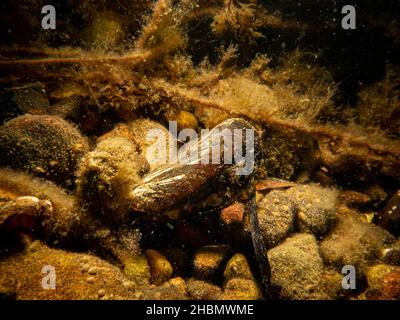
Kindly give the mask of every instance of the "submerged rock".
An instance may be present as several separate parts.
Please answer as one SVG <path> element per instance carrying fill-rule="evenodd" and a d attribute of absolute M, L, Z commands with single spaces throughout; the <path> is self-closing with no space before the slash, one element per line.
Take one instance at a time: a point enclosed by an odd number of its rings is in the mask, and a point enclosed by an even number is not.
<path fill-rule="evenodd" d="M 37 245 L 37 242 L 34 250 L 29 250 L 4 258 L 0 262 L 0 274 L 12 274 L 16 282 L 15 291 L 15 295 L 16 299 L 47 299 L 51 300 L 66 299 L 80 300 L 85 299 L 93 300 L 110 298 L 115 299 L 134 299 L 133 292 L 128 289 L 122 284 L 127 280 L 118 268 L 98 258 L 88 254 L 74 253 L 49 248 L 43 244 Z M 53 270 L 55 275 L 54 284 L 54 290 L 49 287 L 53 283 L 49 279 L 50 272 L 42 270 Z M 97 270 L 96 274 L 90 276 L 89 271 L 94 268 Z M 44 269 L 47 265 L 49 269 Z M 91 276 L 92 280 L 88 281 Z"/>
<path fill-rule="evenodd" d="M 189 266 L 191 262 L 189 254 L 185 250 L 178 248 L 170 248 L 166 249 L 160 249 L 159 252 L 167 258 L 171 265 L 173 269 L 172 277 L 173 276 L 182 276 L 186 274 L 189 268 Z"/>
<path fill-rule="evenodd" d="M 4 272 L 0 273 L 0 300 L 15 300 L 17 297 L 17 282 L 11 271 L 7 272 Z"/>
<path fill-rule="evenodd" d="M 258 204 L 258 214 L 260 226 L 267 247 L 271 248 L 277 245 L 295 231 L 311 233 L 318 237 L 324 236 L 334 224 L 336 217 L 336 212 L 337 192 L 331 189 L 325 188 L 315 185 L 300 185 L 291 187 L 286 190 L 274 190 L 268 193 Z"/>
<path fill-rule="evenodd" d="M 125 258 L 122 262 L 123 271 L 126 276 L 135 283 L 135 285 L 140 287 L 142 286 L 146 286 L 149 284 L 151 276 L 150 269 L 148 261 L 144 255 L 140 254 L 135 254 L 137 255 L 132 254 L 132 255 Z"/>
<path fill-rule="evenodd" d="M 156 285 L 160 285 L 165 282 L 169 280 L 172 274 L 173 269 L 169 261 L 161 254 L 157 251 L 152 249 L 145 250 L 145 255 L 147 259 L 150 268 L 151 278 L 151 283 Z"/>
<path fill-rule="evenodd" d="M 124 28 L 121 22 L 121 18 L 117 16 L 114 12 L 110 11 L 101 11 L 96 13 L 92 19 L 91 24 L 87 26 L 84 30 L 84 35 L 86 39 L 87 43 L 91 47 L 103 50 L 109 50 L 116 47 L 123 40 L 125 32 Z"/>
<path fill-rule="evenodd" d="M 400 298 L 400 272 L 398 269 L 397 271 L 393 271 L 385 275 L 382 282 L 381 290 L 383 294 L 384 297 L 388 299 L 399 300 Z"/>
<path fill-rule="evenodd" d="M 122 124 L 115 127 L 113 130 L 99 138 L 95 149 L 87 154 L 85 156 L 80 163 L 77 183 L 78 187 L 77 192 L 79 196 L 88 207 L 101 218 L 111 223 L 119 224 L 127 221 L 129 212 L 129 194 L 134 186 L 141 182 L 141 175 L 148 169 L 146 160 L 139 154 L 135 140 L 126 125 Z"/>
<path fill-rule="evenodd" d="M 364 294 L 366 299 L 373 300 L 400 300 L 400 267 L 383 264 L 378 264 L 373 266 L 369 267 L 366 273 L 368 285 L 368 290 Z"/>
<path fill-rule="evenodd" d="M 174 278 L 160 286 L 149 288 L 151 287 L 144 287 L 143 290 L 134 292 L 139 299 L 148 300 L 187 300 L 186 286 L 185 281 L 180 278 Z"/>
<path fill-rule="evenodd" d="M 224 225 L 229 226 L 236 224 L 242 224 L 243 222 L 245 206 L 241 203 L 235 203 L 223 209 L 220 214 L 220 218 Z"/>
<path fill-rule="evenodd" d="M 398 241 L 396 242 L 390 246 L 384 249 L 383 248 L 382 254 L 382 258 L 381 256 L 382 261 L 388 264 L 400 266 L 400 241 Z"/>
<path fill-rule="evenodd" d="M 244 229 L 246 228 L 245 219 L 245 205 L 240 202 L 235 202 L 229 206 L 222 209 L 219 214 L 220 228 L 220 232 L 223 238 L 229 243 L 236 244 L 243 243 L 249 233 Z"/>
<path fill-rule="evenodd" d="M 290 233 L 294 231 L 295 225 L 295 204 L 284 191 L 274 190 L 265 196 L 258 205 L 258 215 L 260 228 L 267 246 L 271 248 L 275 246 L 288 237 Z"/>
<path fill-rule="evenodd" d="M 224 290 L 220 300 L 257 300 L 262 298 L 261 292 L 255 281 L 247 279 L 237 278 L 233 278 L 227 282 L 224 286 Z"/>
<path fill-rule="evenodd" d="M 281 297 L 287 299 L 328 299 L 327 294 L 321 290 L 321 282 L 323 274 L 323 262 L 319 254 L 318 247 L 315 237 L 310 234 L 295 234 L 276 247 L 268 251 L 268 256 L 271 267 L 271 282 L 275 285 L 281 288 Z"/>
<path fill-rule="evenodd" d="M 327 299 L 334 299 L 332 300 L 347 298 L 353 294 L 353 290 L 348 290 L 344 289 L 342 283 L 344 275 L 336 270 L 329 268 L 325 268 L 322 275 L 321 283 L 321 287 L 320 291 L 325 293 L 327 295 L 322 298 Z"/>
<path fill-rule="evenodd" d="M 201 300 L 219 300 L 221 296 L 222 292 L 221 288 L 211 283 L 201 280 L 193 279 L 189 279 L 187 282 L 187 289 L 188 295 L 190 299 Z"/>
<path fill-rule="evenodd" d="M 395 238 L 387 231 L 373 224 L 369 224 L 362 221 L 359 217 L 357 213 L 343 206 L 338 215 L 338 221 L 332 231 L 320 244 L 320 251 L 323 258 L 328 264 L 341 268 L 345 265 L 351 265 L 355 267 L 358 277 L 365 273 L 366 268 L 375 261 L 380 258 L 382 250 L 387 246 L 394 242 Z"/>
<path fill-rule="evenodd" d="M 382 263 L 378 263 L 367 268 L 365 275 L 366 275 L 367 282 L 369 289 L 376 289 L 380 287 L 382 283 L 383 277 L 393 271 L 399 271 L 400 269 L 399 267 L 389 265 Z"/>
<path fill-rule="evenodd" d="M 178 129 L 191 129 L 196 130 L 198 127 L 198 121 L 196 117 L 195 117 L 193 113 L 187 111 L 181 110 L 177 116 L 176 122 L 177 120 Z"/>
<path fill-rule="evenodd" d="M 89 147 L 87 141 L 76 128 L 64 120 L 55 116 L 27 114 L 11 120 L 4 124 L 0 129 L 0 153 L 3 155 L 0 158 L 0 165 L 11 167 L 15 169 L 25 170 L 30 172 L 37 176 L 46 178 L 62 186 L 71 186 L 75 178 L 75 174 L 80 158 L 87 152 Z"/>
<path fill-rule="evenodd" d="M 224 289 L 223 293 L 221 297 L 222 300 L 254 300 L 260 299 L 262 296 L 260 288 L 255 279 L 250 269 L 250 267 L 246 258 L 243 254 L 237 253 L 229 260 L 225 268 L 224 273 Z"/>
<path fill-rule="evenodd" d="M 44 114 L 49 106 L 49 101 L 47 97 L 44 84 L 39 82 L 29 83 L 24 85 L 5 89 L 0 95 L 0 123 L 2 123 L 25 113 L 40 114 Z"/>
<path fill-rule="evenodd" d="M 38 178 L 26 173 L 4 168 L 0 168 L 0 191 L 1 197 L 7 199 L 16 205 L 12 207 L 18 210 L 17 214 L 23 213 L 27 209 L 36 209 L 25 213 L 35 214 L 36 222 L 39 222 L 41 229 L 41 236 L 45 239 L 47 243 L 54 245 L 59 244 L 66 245 L 78 242 L 82 243 L 84 239 L 88 240 L 86 232 L 93 236 L 96 225 L 87 214 L 80 206 L 78 200 L 74 196 L 69 194 L 63 189 L 57 186 L 52 182 Z M 43 204 L 51 210 L 39 210 L 44 206 L 39 204 Z M 29 200 L 22 203 L 17 200 L 20 198 Z M 9 213 L 13 211 L 8 210 Z"/>
<path fill-rule="evenodd" d="M 151 171 L 170 163 L 170 156 L 169 152 L 176 153 L 177 151 L 176 141 L 170 132 L 162 125 L 154 121 L 147 119 L 138 119 L 128 123 L 127 125 L 133 136 L 141 152 L 148 162 L 150 167 L 150 171 Z M 164 144 L 163 149 L 155 148 L 156 142 Z"/>
<path fill-rule="evenodd" d="M 181 277 L 186 274 L 190 266 L 191 260 L 191 258 L 189 254 L 185 250 L 178 248 L 171 248 L 169 249 L 161 249 L 159 250 L 162 255 L 166 257 L 171 264 L 173 270 L 172 275 L 174 277 Z"/>
<path fill-rule="evenodd" d="M 288 189 L 287 193 L 296 204 L 297 212 L 297 223 L 300 232 L 308 232 L 313 234 L 318 237 L 324 236 L 334 224 L 336 217 L 336 207 L 338 194 L 335 190 L 314 185 L 306 185 L 302 186 L 298 186 Z"/>
<path fill-rule="evenodd" d="M 223 276 L 224 276 L 224 281 L 226 282 L 233 278 L 235 278 L 250 279 L 250 280 L 254 279 L 253 275 L 250 269 L 250 267 L 246 258 L 243 254 L 237 253 L 229 260 L 225 268 Z"/>
<path fill-rule="evenodd" d="M 77 198 L 67 193 L 61 188 L 48 181 L 33 177 L 28 174 L 0 168 L 0 198 L 9 199 L 1 213 L 6 230 L 15 232 L 22 231 L 31 234 L 33 227 L 37 227 L 37 236 L 44 240 L 49 245 L 93 250 L 104 258 L 118 263 L 123 269 L 126 274 L 139 284 L 145 284 L 149 282 L 150 273 L 146 258 L 140 255 L 140 233 L 136 230 L 132 229 L 129 234 L 118 232 L 119 237 L 98 219 L 94 218 L 90 213 L 83 209 Z M 120 239 L 130 237 L 128 246 Z M 25 219 L 19 221 L 20 216 Z M 23 195 L 30 195 L 28 198 Z M 12 222 L 11 227 L 8 222 Z M 2 231 L 1 236 L 5 236 Z"/>
<path fill-rule="evenodd" d="M 379 218 L 380 218 L 378 222 L 380 226 L 381 226 L 391 232 L 396 236 L 400 235 L 400 190 L 398 190 L 389 200 L 384 208 L 382 213 Z"/>
<path fill-rule="evenodd" d="M 193 265 L 193 276 L 198 279 L 204 280 L 208 280 L 215 279 L 218 275 L 222 274 L 222 267 L 224 263 L 229 257 L 232 251 L 232 248 L 226 245 L 208 245 L 210 246 L 205 246 L 198 249 L 194 256 Z"/>

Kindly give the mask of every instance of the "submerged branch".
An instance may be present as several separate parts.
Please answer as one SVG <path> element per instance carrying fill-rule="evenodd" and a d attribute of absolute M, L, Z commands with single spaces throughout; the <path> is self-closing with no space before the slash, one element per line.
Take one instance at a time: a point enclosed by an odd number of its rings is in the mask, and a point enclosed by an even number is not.
<path fill-rule="evenodd" d="M 318 139 L 327 138 L 333 141 L 337 140 L 353 148 L 367 148 L 369 156 L 367 160 L 384 163 L 393 162 L 393 167 L 397 163 L 400 156 L 400 143 L 386 139 L 382 139 L 382 141 L 377 141 L 370 135 L 363 133 L 344 127 L 336 127 L 329 125 L 311 124 L 304 121 L 296 121 L 292 119 L 285 119 L 279 118 L 268 112 L 268 102 L 264 102 L 264 108 L 260 110 L 260 106 L 257 107 L 257 113 L 244 107 L 240 112 L 232 111 L 231 106 L 226 105 L 223 100 L 223 97 L 219 98 L 211 98 L 203 96 L 193 89 L 188 89 L 181 86 L 170 84 L 163 80 L 158 80 L 153 82 L 154 87 L 163 95 L 170 98 L 178 98 L 188 102 L 199 108 L 210 108 L 219 110 L 224 112 L 230 116 L 236 116 L 244 117 L 272 128 L 282 131 L 292 131 Z M 347 151 L 351 153 L 356 151 L 350 149 Z"/>

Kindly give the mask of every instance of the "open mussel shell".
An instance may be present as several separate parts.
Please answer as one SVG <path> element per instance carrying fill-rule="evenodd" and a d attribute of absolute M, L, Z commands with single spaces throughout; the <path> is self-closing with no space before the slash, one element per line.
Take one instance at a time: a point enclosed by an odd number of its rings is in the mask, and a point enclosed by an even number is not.
<path fill-rule="evenodd" d="M 46 200 L 39 200 L 38 198 L 31 196 L 23 196 L 12 200 L 0 203 L 0 231 L 11 233 L 16 232 L 31 232 L 36 231 L 47 217 L 51 215 L 53 209 L 51 203 Z"/>
<path fill-rule="evenodd" d="M 144 177 L 143 182 L 134 188 L 130 194 L 131 210 L 142 212 L 155 212 L 159 213 L 172 208 L 186 199 L 197 194 L 202 189 L 228 168 L 235 168 L 237 174 L 242 175 L 251 174 L 254 167 L 254 140 L 256 132 L 253 126 L 245 120 L 235 118 L 224 121 L 197 139 L 192 140 L 181 148 L 178 152 L 175 163 L 168 164 L 150 173 Z M 245 153 L 246 157 L 241 156 Z"/>

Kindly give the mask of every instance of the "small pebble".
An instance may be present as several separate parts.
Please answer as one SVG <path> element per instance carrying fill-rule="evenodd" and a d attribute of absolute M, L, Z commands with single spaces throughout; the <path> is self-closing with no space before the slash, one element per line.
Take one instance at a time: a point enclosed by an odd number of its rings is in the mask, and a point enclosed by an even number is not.
<path fill-rule="evenodd" d="M 205 280 L 210 280 L 217 276 L 223 272 L 223 267 L 225 263 L 231 256 L 232 252 L 232 247 L 225 245 L 209 245 L 198 248 L 194 255 L 193 264 L 193 276 L 198 279 Z"/>
<path fill-rule="evenodd" d="M 389 299 L 398 300 L 400 299 L 400 272 L 398 271 L 392 271 L 384 276 L 382 281 L 381 288 L 383 294 L 385 298 Z"/>
<path fill-rule="evenodd" d="M 88 282 L 86 283 L 93 284 L 95 282 L 95 278 L 93 277 L 88 277 L 86 281 Z"/>
<path fill-rule="evenodd" d="M 386 263 L 391 265 L 395 265 L 400 266 L 400 241 L 398 241 L 395 243 L 390 247 L 386 248 L 382 250 L 382 261 Z"/>
<path fill-rule="evenodd" d="M 144 293 L 140 291 L 138 291 L 133 294 L 135 299 L 140 300 L 142 300 L 144 296 Z"/>
<path fill-rule="evenodd" d="M 124 281 L 123 284 L 124 287 L 129 290 L 134 290 L 136 286 L 134 282 L 132 281 Z"/>
<path fill-rule="evenodd" d="M 160 285 L 170 279 L 173 271 L 173 268 L 170 263 L 166 258 L 166 257 L 161 254 L 157 251 L 152 249 L 145 250 L 145 255 L 147 259 L 150 269 L 151 277 L 151 281 L 153 284 Z"/>
<path fill-rule="evenodd" d="M 36 252 L 40 250 L 43 245 L 39 240 L 35 240 L 37 241 L 32 242 L 32 244 L 30 244 L 29 249 L 28 247 L 29 252 Z"/>
<path fill-rule="evenodd" d="M 191 113 L 186 111 L 180 111 L 180 112 L 177 118 L 178 129 L 182 130 L 183 129 L 192 129 L 196 130 L 198 127 L 198 121 L 196 117 Z"/>
<path fill-rule="evenodd" d="M 243 254 L 237 253 L 228 261 L 228 262 L 225 268 L 224 274 L 223 274 L 225 282 L 228 282 L 230 279 L 235 278 L 249 279 L 252 280 L 253 276 L 248 263 L 247 259 Z"/>
<path fill-rule="evenodd" d="M 226 224 L 238 223 L 242 223 L 244 214 L 244 205 L 241 203 L 235 203 L 225 208 L 221 211 L 220 216 L 221 220 Z"/>
<path fill-rule="evenodd" d="M 102 289 L 98 291 L 98 295 L 100 299 L 101 298 L 105 296 L 105 290 Z"/>
<path fill-rule="evenodd" d="M 86 264 L 84 264 L 81 268 L 82 271 L 84 272 L 88 272 L 90 268 L 90 266 Z"/>
<path fill-rule="evenodd" d="M 95 267 L 91 267 L 88 271 L 89 274 L 92 275 L 96 275 L 98 273 L 98 269 Z"/>
<path fill-rule="evenodd" d="M 361 205 L 369 203 L 371 199 L 368 195 L 352 190 L 344 190 L 346 191 L 341 191 L 339 195 L 339 200 L 340 200 L 345 204 L 349 206 L 354 205 Z"/>
<path fill-rule="evenodd" d="M 89 259 L 87 256 L 85 256 L 81 258 L 80 261 L 80 262 L 84 264 L 88 263 Z"/>

